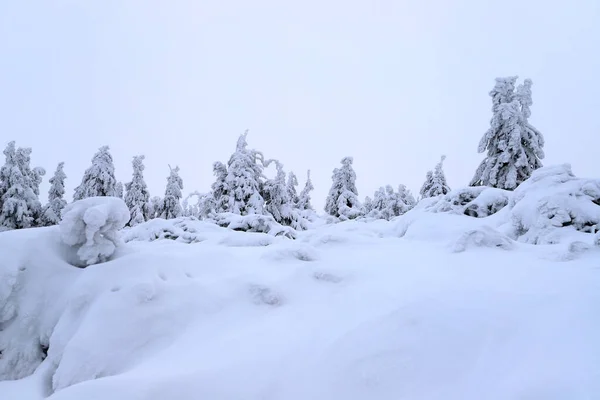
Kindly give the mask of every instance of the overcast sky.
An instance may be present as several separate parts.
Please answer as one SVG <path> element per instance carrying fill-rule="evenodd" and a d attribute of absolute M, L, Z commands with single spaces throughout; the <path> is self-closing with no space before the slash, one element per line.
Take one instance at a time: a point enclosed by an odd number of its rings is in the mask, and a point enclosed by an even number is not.
<path fill-rule="evenodd" d="M 451 187 L 466 186 L 484 155 L 476 153 L 478 142 L 489 126 L 491 99 L 488 95 L 497 76 L 519 75 L 533 80 L 532 122 L 546 137 L 546 165 L 569 162 L 578 176 L 600 177 L 598 150 L 600 127 L 600 0 L 513 0 L 495 1 L 473 0 L 306 0 L 302 1 L 104 0 L 1 1 L 0 5 L 0 146 L 13 139 L 19 146 L 33 146 L 32 163 L 47 168 L 43 192 L 45 202 L 48 179 L 59 161 L 66 161 L 68 201 L 98 147 L 107 144 L 112 150 L 118 180 L 129 181 L 131 174 L 131 157 L 137 154 L 146 154 L 146 180 L 153 195 L 163 195 L 169 165 L 180 165 L 185 192 L 210 190 L 213 161 L 227 161 L 241 132 L 249 128 L 248 144 L 297 173 L 302 187 L 307 169 L 312 169 L 315 205 L 321 209 L 331 181 L 331 173 L 343 156 L 353 156 L 361 200 L 381 185 L 405 183 L 415 194 L 442 154 L 447 154 L 445 169 Z"/>

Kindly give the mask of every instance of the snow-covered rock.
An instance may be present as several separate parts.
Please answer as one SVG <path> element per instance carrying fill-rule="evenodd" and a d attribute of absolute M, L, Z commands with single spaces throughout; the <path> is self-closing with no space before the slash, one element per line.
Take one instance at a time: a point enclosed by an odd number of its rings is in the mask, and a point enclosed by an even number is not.
<path fill-rule="evenodd" d="M 119 242 L 118 231 L 126 225 L 130 218 L 129 210 L 123 200 L 115 197 L 90 197 L 68 204 L 63 211 L 62 219 L 59 225 L 61 238 L 64 243 L 76 250 L 78 265 L 90 265 L 105 261 L 113 255 Z"/>

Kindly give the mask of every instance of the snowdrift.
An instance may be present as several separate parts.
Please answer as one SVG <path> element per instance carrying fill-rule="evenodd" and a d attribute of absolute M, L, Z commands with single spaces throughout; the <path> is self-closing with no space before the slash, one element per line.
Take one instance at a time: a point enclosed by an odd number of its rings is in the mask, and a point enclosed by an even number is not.
<path fill-rule="evenodd" d="M 390 221 L 357 220 L 320 226 L 291 235 L 238 231 L 195 219 L 155 220 L 113 234 L 119 245 L 100 263 L 80 269 L 72 264 L 73 248 L 62 242 L 64 226 L 0 233 L 0 398 L 68 400 L 90 399 L 143 400 L 219 398 L 224 399 L 454 399 L 459 400 L 552 399 L 590 399 L 600 393 L 596 372 L 600 361 L 599 327 L 600 275 L 596 266 L 600 251 L 594 244 L 598 181 L 574 178 L 567 165 L 540 170 L 514 193 L 474 187 L 422 202 L 413 210 Z M 120 225 L 119 204 L 100 206 L 112 218 L 86 218 L 82 209 L 75 213 L 79 234 L 88 226 Z M 93 200 L 85 210 L 104 204 Z"/>

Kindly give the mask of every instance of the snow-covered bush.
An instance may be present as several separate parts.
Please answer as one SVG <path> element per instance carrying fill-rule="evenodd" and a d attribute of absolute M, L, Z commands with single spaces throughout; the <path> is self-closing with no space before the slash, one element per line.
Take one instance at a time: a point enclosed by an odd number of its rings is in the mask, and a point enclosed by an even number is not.
<path fill-rule="evenodd" d="M 290 227 L 284 226 L 276 222 L 273 217 L 269 215 L 262 215 L 254 214 L 242 216 L 238 214 L 230 213 L 221 213 L 216 215 L 214 219 L 217 225 L 238 231 L 267 233 L 274 236 L 282 236 L 294 239 L 297 236 L 295 230 Z"/>
<path fill-rule="evenodd" d="M 511 196 L 511 192 L 505 190 L 481 186 L 479 187 L 470 187 L 454 190 L 436 200 L 432 200 L 430 204 L 426 206 L 427 210 L 433 212 L 448 212 L 467 215 L 472 217 L 483 218 L 495 214 L 507 205 Z"/>
<path fill-rule="evenodd" d="M 511 209 L 510 218 L 510 235 L 520 241 L 535 244 L 550 244 L 560 242 L 567 230 L 573 230 L 584 233 L 595 233 L 599 231 L 600 226 L 600 179 L 583 179 L 575 177 L 569 164 L 540 168 L 533 172 L 532 176 L 516 189 L 509 205 Z"/>
<path fill-rule="evenodd" d="M 453 247 L 453 252 L 464 252 L 469 246 L 484 247 L 491 247 L 500 248 L 508 251 L 514 247 L 513 241 L 505 235 L 487 226 L 483 226 L 480 228 L 466 231 L 455 243 Z"/>
<path fill-rule="evenodd" d="M 60 225 L 61 240 L 76 251 L 77 258 L 70 261 L 79 266 L 86 266 L 106 261 L 109 257 L 113 255 L 120 241 L 118 231 L 126 225 L 130 218 L 129 211 L 124 201 L 116 197 L 91 197 L 71 203 L 65 207 Z"/>

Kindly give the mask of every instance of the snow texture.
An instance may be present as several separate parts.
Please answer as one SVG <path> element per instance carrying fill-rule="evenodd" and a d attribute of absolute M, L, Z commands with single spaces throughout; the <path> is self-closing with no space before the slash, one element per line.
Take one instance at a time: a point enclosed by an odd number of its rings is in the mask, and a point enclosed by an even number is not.
<path fill-rule="evenodd" d="M 295 234 L 295 240 L 266 233 L 234 231 L 196 218 L 155 219 L 124 230 L 127 240 L 107 262 L 87 268 L 73 268 L 59 236 L 62 226 L 1 232 L 0 236 L 0 398 L 15 400 L 61 400 L 264 399 L 315 400 L 426 399 L 431 400 L 596 399 L 600 390 L 597 372 L 600 361 L 599 326 L 600 280 L 595 232 L 584 221 L 594 218 L 600 193 L 598 180 L 576 178 L 567 165 L 540 168 L 514 192 L 480 187 L 422 200 L 410 211 L 390 221 L 361 219 L 321 225 Z M 484 195 L 491 199 L 506 197 L 509 203 L 494 214 L 477 218 L 465 214 L 465 207 Z M 130 216 L 121 200 L 114 198 L 88 199 L 73 208 L 89 210 L 102 206 L 116 210 L 122 226 Z M 271 216 L 230 214 L 227 223 L 264 223 Z M 169 230 L 198 240 L 157 240 L 157 233 Z M 553 231 L 556 244 L 532 245 L 531 237 L 544 238 Z M 527 233 L 513 236 L 515 227 L 523 228 Z M 564 225 L 564 211 L 571 216 L 571 224 Z"/>
<path fill-rule="evenodd" d="M 73 263 L 77 265 L 86 266 L 107 261 L 114 253 L 120 242 L 118 231 L 126 225 L 129 220 L 129 211 L 123 200 L 116 197 L 90 197 L 70 204 L 65 207 L 62 220 L 59 225 L 62 242 L 76 250 L 77 259 Z"/>

